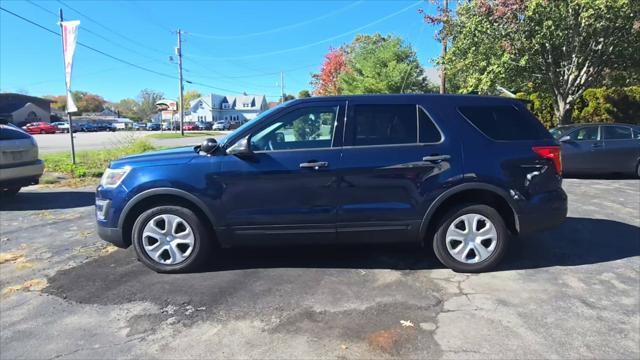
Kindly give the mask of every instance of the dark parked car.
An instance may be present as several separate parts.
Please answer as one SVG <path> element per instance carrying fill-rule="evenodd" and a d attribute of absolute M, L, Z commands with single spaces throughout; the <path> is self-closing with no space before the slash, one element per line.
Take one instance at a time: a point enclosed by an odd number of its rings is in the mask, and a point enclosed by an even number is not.
<path fill-rule="evenodd" d="M 209 122 L 198 122 L 197 125 L 200 130 L 212 130 L 213 126 L 213 123 Z"/>
<path fill-rule="evenodd" d="M 98 131 L 98 127 L 95 124 L 91 123 L 80 123 L 82 124 L 78 124 L 78 131 L 83 132 L 96 132 Z"/>
<path fill-rule="evenodd" d="M 97 123 L 93 125 L 95 126 L 96 131 L 106 131 L 115 132 L 116 130 L 116 128 L 114 124 L 110 123 Z"/>
<path fill-rule="evenodd" d="M 552 129 L 551 133 L 558 139 L 561 145 L 563 166 L 566 175 L 586 175 L 619 174 L 632 175 L 640 177 L 640 126 L 621 124 L 576 124 Z"/>
<path fill-rule="evenodd" d="M 438 95 L 374 95 L 366 96 L 316 97 L 290 101 L 265 112 L 221 140 L 208 139 L 200 146 L 179 148 L 130 156 L 111 162 L 96 191 L 97 232 L 104 239 L 121 247 L 133 245 L 140 261 L 158 272 L 190 271 L 207 259 L 214 245 L 223 246 L 328 243 L 361 243 L 408 242 L 432 247 L 441 263 L 457 271 L 476 272 L 489 270 L 501 260 L 511 236 L 527 234 L 559 224 L 566 218 L 567 198 L 562 188 L 560 153 L 558 144 L 538 120 L 518 100 L 494 97 Z"/>
<path fill-rule="evenodd" d="M 146 130 L 149 131 L 158 131 L 162 130 L 162 124 L 158 123 L 148 123 L 146 126 Z"/>

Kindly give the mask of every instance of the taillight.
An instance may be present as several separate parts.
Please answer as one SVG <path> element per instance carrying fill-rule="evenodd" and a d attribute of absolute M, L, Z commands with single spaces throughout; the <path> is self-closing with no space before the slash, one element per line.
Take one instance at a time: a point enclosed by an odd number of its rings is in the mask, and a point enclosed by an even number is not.
<path fill-rule="evenodd" d="M 534 152 L 543 158 L 551 159 L 557 171 L 561 176 L 562 172 L 562 166 L 561 157 L 560 146 L 538 146 L 531 148 Z"/>

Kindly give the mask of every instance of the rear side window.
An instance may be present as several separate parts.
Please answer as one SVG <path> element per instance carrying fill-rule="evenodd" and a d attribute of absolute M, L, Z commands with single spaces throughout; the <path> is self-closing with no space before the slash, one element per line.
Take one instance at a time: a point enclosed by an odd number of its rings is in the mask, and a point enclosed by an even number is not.
<path fill-rule="evenodd" d="M 419 123 L 419 143 L 436 143 L 441 141 L 442 136 L 440 132 L 433 121 L 425 111 L 425 110 L 419 107 L 418 109 Z"/>
<path fill-rule="evenodd" d="M 355 105 L 353 115 L 354 123 L 353 146 L 360 146 L 402 144 L 417 143 L 418 139 L 416 105 Z"/>
<path fill-rule="evenodd" d="M 550 134 L 534 116 L 525 109 L 520 109 L 514 106 L 504 105 L 498 105 L 496 106 L 467 106 L 459 107 L 460 113 L 485 135 L 495 140 L 530 140 L 547 139 L 551 138 Z"/>
<path fill-rule="evenodd" d="M 8 140 L 29 139 L 30 137 L 31 136 L 22 131 L 7 125 L 0 125 L 0 140 Z"/>
<path fill-rule="evenodd" d="M 625 140 L 632 139 L 632 133 L 630 127 L 618 126 L 602 126 L 603 138 L 605 140 Z"/>

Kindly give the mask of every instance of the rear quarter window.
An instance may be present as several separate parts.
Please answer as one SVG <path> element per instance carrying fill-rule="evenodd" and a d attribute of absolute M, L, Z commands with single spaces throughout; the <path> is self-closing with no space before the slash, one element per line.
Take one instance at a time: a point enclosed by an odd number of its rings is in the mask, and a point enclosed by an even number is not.
<path fill-rule="evenodd" d="M 529 140 L 551 139 L 552 137 L 540 122 L 526 109 L 508 105 L 496 105 L 492 106 L 462 106 L 458 108 L 459 112 L 472 124 L 485 135 L 493 140 L 504 141 Z"/>

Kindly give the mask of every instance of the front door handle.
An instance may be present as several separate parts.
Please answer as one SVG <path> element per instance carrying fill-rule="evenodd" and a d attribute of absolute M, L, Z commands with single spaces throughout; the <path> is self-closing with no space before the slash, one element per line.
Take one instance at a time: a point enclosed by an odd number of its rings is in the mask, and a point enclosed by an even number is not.
<path fill-rule="evenodd" d="M 438 163 L 444 160 L 448 160 L 452 157 L 449 155 L 429 155 L 431 156 L 426 156 L 422 158 L 422 161 L 436 163 Z"/>
<path fill-rule="evenodd" d="M 323 168 L 328 166 L 329 165 L 328 162 L 318 162 L 314 161 L 312 162 L 306 162 L 299 164 L 299 167 L 302 168 L 311 168 L 317 170 L 320 168 Z"/>
<path fill-rule="evenodd" d="M 592 148 L 598 148 L 602 147 L 603 144 L 601 143 L 593 143 L 592 146 Z"/>

